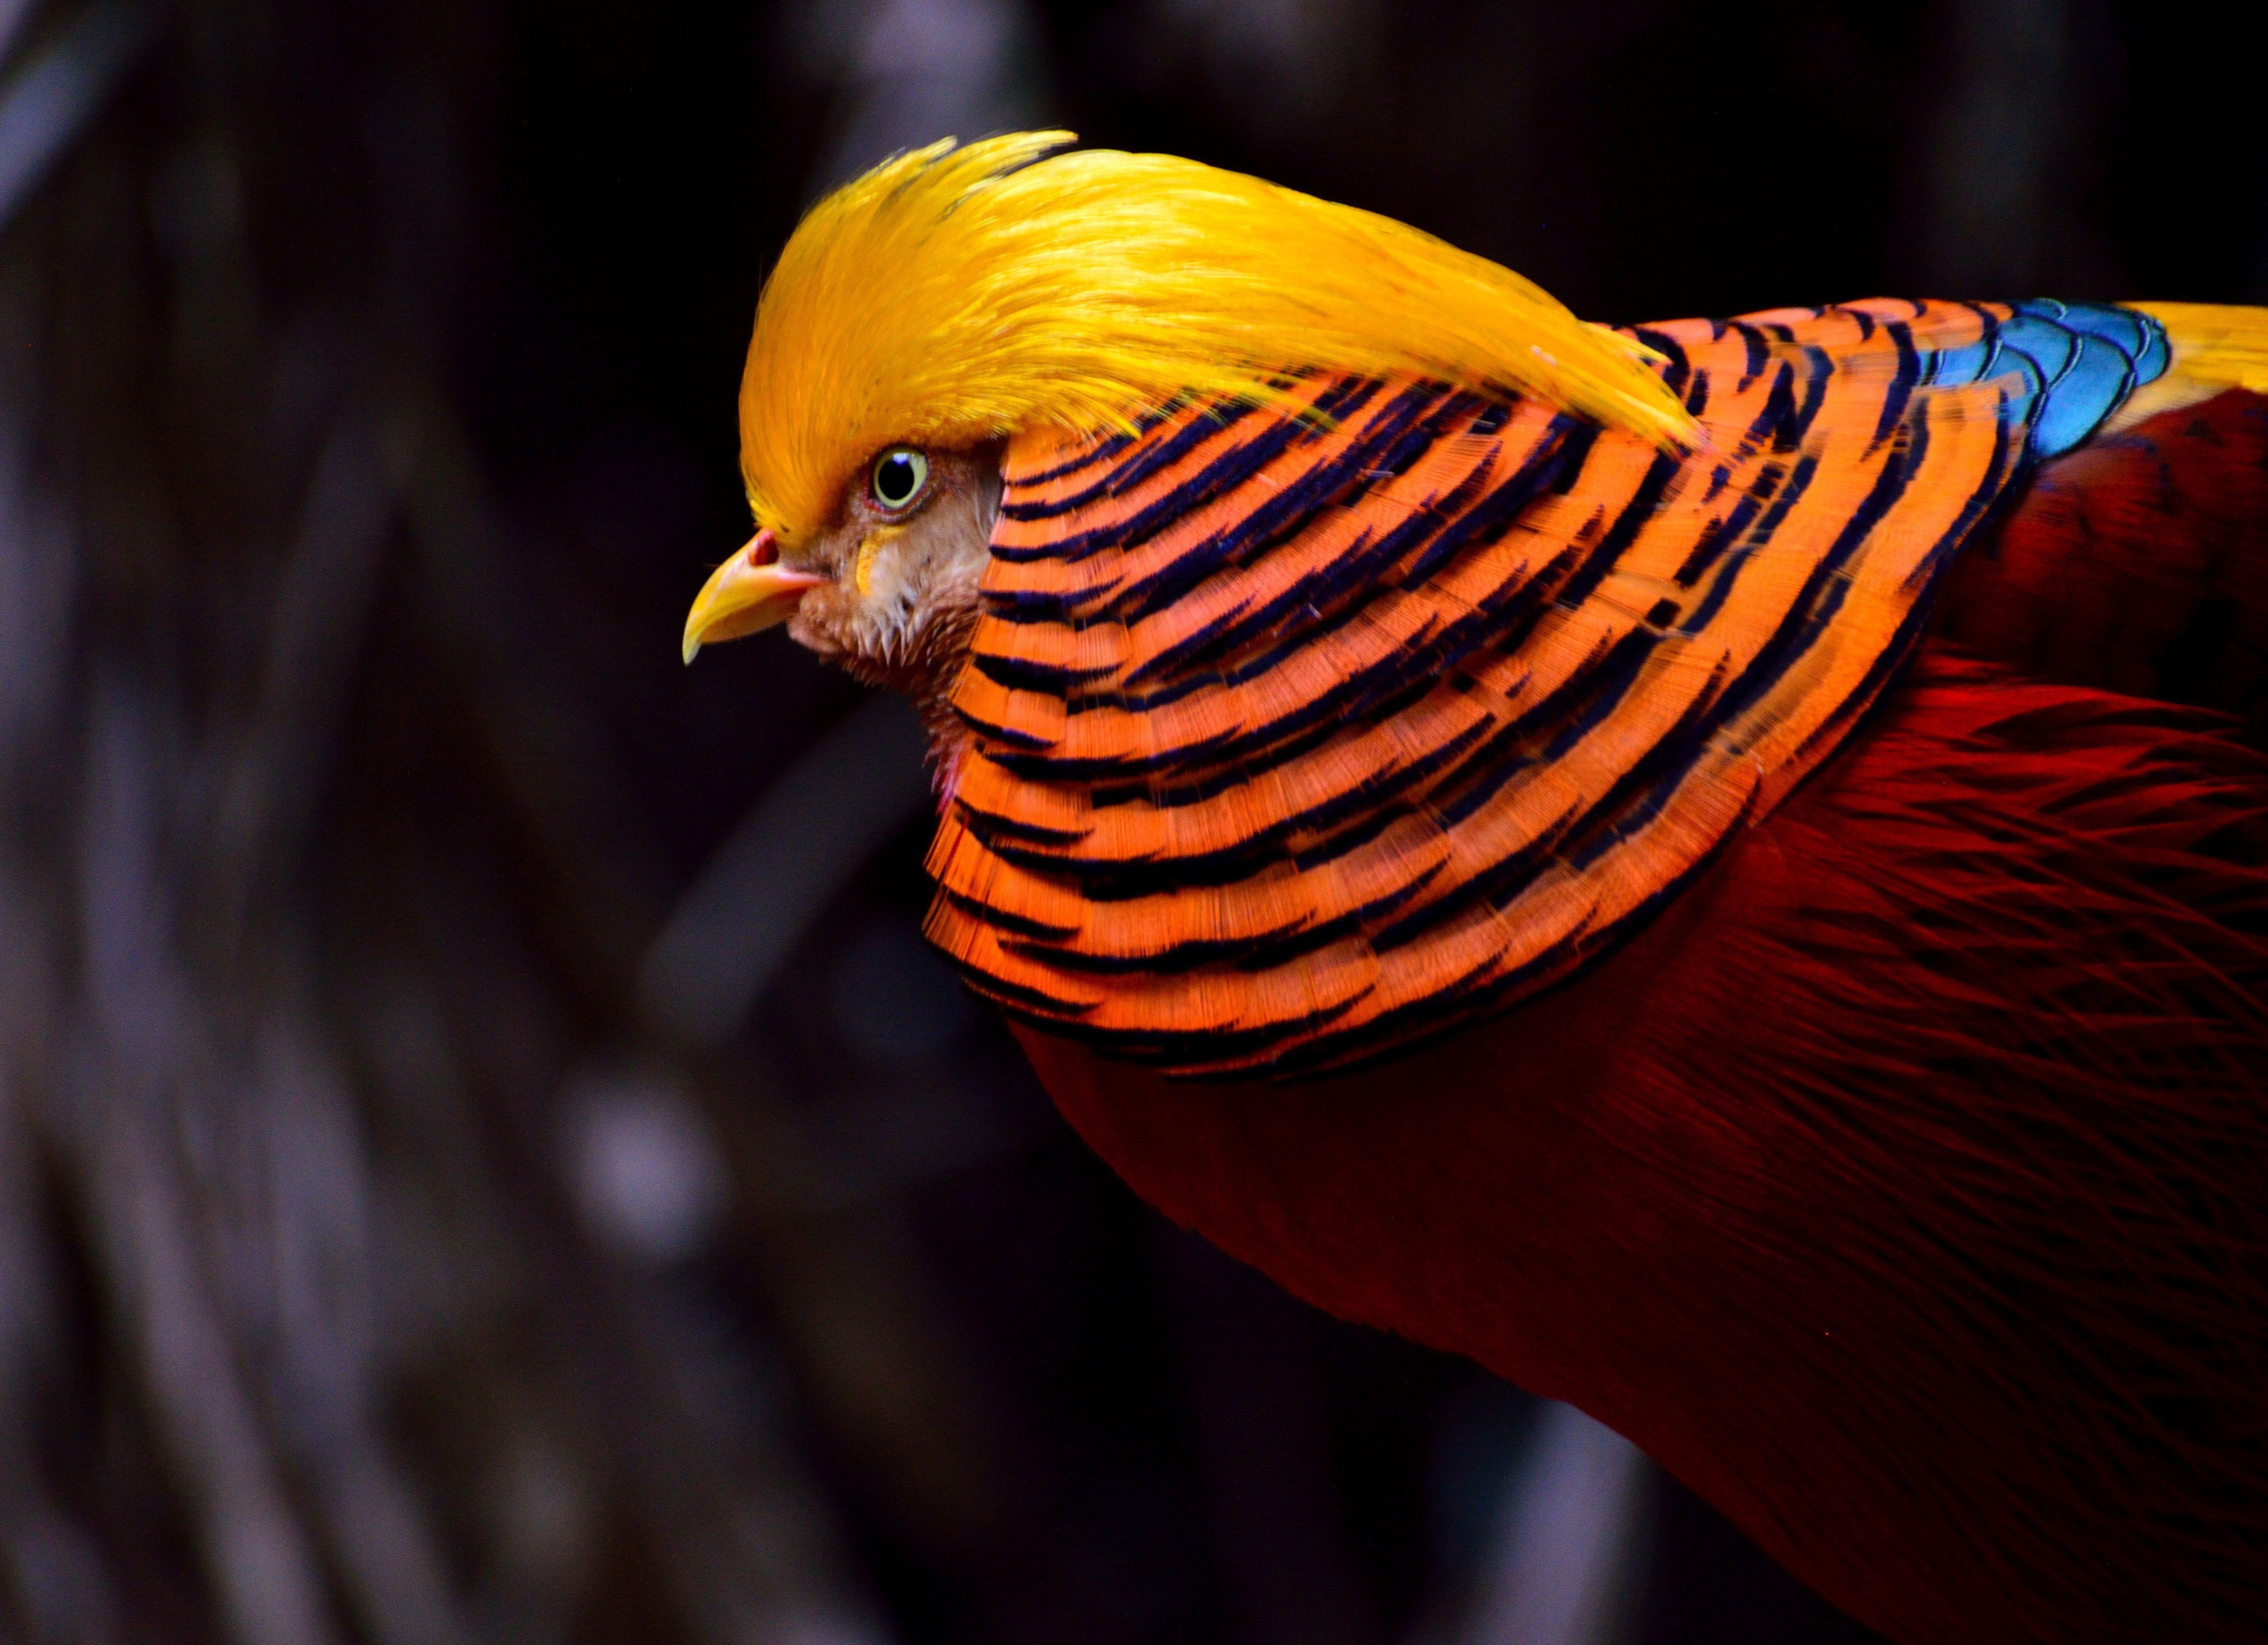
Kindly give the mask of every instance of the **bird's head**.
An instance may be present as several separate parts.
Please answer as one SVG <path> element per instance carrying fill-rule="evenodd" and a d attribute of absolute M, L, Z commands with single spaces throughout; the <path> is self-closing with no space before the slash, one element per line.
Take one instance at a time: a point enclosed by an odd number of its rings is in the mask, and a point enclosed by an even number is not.
<path fill-rule="evenodd" d="M 1585 323 L 1520 275 L 1393 221 L 1174 157 L 1064 150 L 1069 133 L 1014 134 L 957 148 L 950 140 L 891 159 L 816 205 L 790 239 L 760 301 L 740 400 L 744 478 L 758 530 L 711 578 L 688 617 L 684 652 L 786 621 L 794 638 L 862 677 L 936 703 L 958 672 L 977 609 L 1008 443 L 1030 433 L 1108 436 L 1179 395 L 1293 403 L 1288 375 L 1307 371 L 1425 376 L 1497 393 L 1531 394 L 1666 445 L 1689 438 L 1691 422 L 1630 339 Z"/>

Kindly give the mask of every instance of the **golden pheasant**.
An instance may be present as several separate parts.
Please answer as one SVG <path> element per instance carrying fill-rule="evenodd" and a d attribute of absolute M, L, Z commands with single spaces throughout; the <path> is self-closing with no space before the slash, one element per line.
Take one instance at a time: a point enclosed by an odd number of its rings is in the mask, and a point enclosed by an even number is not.
<path fill-rule="evenodd" d="M 2268 688 L 2268 313 L 2191 306 L 1874 300 L 1612 330 L 1585 324 L 1520 276 L 1382 218 L 1174 158 L 1070 151 L 1047 133 L 902 155 L 816 207 L 763 290 L 740 401 L 744 471 L 759 530 L 700 592 L 685 649 L 770 626 L 923 706 L 937 767 L 932 939 L 1005 1011 L 1069 1120 L 1147 1198 L 1322 1307 L 1458 1351 L 1626 1433 L 1827 1597 L 1904 1645 L 2257 1638 L 2268 1613 L 2268 777 L 2257 745 Z"/>

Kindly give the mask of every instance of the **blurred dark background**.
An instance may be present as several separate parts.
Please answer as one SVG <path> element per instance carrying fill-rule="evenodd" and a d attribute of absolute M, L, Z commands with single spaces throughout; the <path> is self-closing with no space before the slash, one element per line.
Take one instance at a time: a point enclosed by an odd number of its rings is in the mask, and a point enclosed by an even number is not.
<path fill-rule="evenodd" d="M 1048 122 L 1102 144 L 1179 151 L 1399 216 L 1523 270 L 1590 317 L 1621 321 L 1886 293 L 2268 300 L 2268 152 L 2257 130 L 2264 24 L 2111 0 L 769 0 L 733 7 L 633 0 L 0 0 L 0 1639 L 44 1641 L 909 1645 L 1819 1645 L 1862 1638 L 1615 1437 L 1454 1361 L 1312 1313 L 1140 1207 L 1057 1121 L 1005 1035 L 918 944 L 924 793 L 911 725 L 774 636 L 676 663 L 685 605 L 747 529 L 734 459 L 736 379 L 762 275 L 814 192 L 902 145 Z"/>

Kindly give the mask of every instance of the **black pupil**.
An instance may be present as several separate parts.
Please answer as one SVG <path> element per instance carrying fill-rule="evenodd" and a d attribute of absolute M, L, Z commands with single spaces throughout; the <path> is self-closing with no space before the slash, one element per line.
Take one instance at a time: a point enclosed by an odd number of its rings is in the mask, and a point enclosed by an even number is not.
<path fill-rule="evenodd" d="M 917 474 L 913 458 L 909 453 L 898 452 L 885 456 L 876 466 L 873 483 L 876 496 L 887 507 L 901 507 L 911 499 L 917 487 Z"/>

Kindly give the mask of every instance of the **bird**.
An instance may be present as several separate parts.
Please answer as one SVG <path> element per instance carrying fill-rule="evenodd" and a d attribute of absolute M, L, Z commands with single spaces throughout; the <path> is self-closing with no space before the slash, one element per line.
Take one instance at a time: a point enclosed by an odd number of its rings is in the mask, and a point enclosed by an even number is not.
<path fill-rule="evenodd" d="M 756 529 L 696 596 L 683 650 L 771 628 L 921 710 L 939 804 L 926 935 L 1008 1021 L 1070 1125 L 1145 1200 L 1320 1308 L 1459 1354 L 1621 1431 L 1832 1604 L 1900 1645 L 2258 1639 L 2268 1592 L 2268 310 L 2205 305 L 1874 299 L 1615 328 L 1585 322 L 1524 277 L 1400 223 L 1181 158 L 1090 150 L 1049 131 L 902 153 L 812 208 L 760 294 L 740 400 L 740 463 Z"/>

